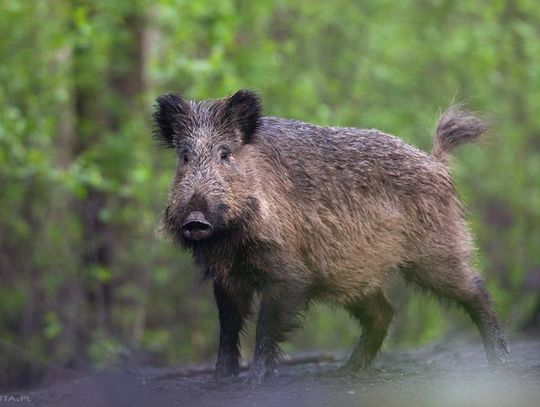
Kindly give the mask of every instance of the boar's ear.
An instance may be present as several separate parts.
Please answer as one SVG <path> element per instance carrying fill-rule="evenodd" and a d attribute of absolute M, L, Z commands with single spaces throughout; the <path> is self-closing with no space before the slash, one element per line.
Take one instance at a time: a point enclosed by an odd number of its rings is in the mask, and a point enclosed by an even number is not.
<path fill-rule="evenodd" d="M 170 93 L 160 96 L 156 100 L 156 109 L 153 115 L 155 126 L 153 134 L 154 138 L 161 147 L 174 148 L 175 144 L 174 141 L 175 135 L 179 137 L 188 125 L 189 127 L 190 107 L 189 103 L 182 99 L 181 96 L 175 93 Z"/>
<path fill-rule="evenodd" d="M 244 143 L 248 143 L 255 132 L 259 124 L 262 111 L 260 99 L 258 95 L 253 90 L 240 90 L 226 100 L 224 111 L 224 118 L 235 134 L 239 136 Z"/>

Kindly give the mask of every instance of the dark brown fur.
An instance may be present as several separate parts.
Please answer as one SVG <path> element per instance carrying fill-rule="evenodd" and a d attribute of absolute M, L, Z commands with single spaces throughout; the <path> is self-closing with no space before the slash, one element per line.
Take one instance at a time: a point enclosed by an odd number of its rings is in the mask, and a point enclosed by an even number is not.
<path fill-rule="evenodd" d="M 163 221 L 164 230 L 184 247 L 191 249 L 196 262 L 213 281 L 221 328 L 216 376 L 238 374 L 239 338 L 255 292 L 260 293 L 261 301 L 257 324 L 255 353 L 248 380 L 257 381 L 274 373 L 279 352 L 279 344 L 298 323 L 298 318 L 313 300 L 344 306 L 363 327 L 362 337 L 346 366 L 354 370 L 368 366 L 381 346 L 394 312 L 382 290 L 383 284 L 393 273 L 401 273 L 406 280 L 463 306 L 480 329 L 489 361 L 497 364 L 507 351 L 504 335 L 491 308 L 490 299 L 481 278 L 472 265 L 473 246 L 446 163 L 450 150 L 456 145 L 477 139 L 486 129 L 481 121 L 461 109 L 452 108 L 442 115 L 437 127 L 432 155 L 427 154 L 393 136 L 374 130 L 322 127 L 287 119 L 260 116 L 260 101 L 252 91 L 241 91 L 231 97 L 215 101 L 187 102 L 174 93 L 160 97 L 155 115 L 157 126 L 156 136 L 162 143 L 177 150 L 178 163 Z M 184 230 L 187 217 L 195 212 L 211 226 L 211 234 L 200 239 L 187 239 Z"/>

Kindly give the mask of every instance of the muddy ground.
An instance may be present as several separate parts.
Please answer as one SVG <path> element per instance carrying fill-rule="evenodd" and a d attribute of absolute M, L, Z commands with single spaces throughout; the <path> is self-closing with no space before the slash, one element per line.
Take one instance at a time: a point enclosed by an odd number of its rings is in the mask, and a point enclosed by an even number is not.
<path fill-rule="evenodd" d="M 481 344 L 464 344 L 438 345 L 411 351 L 386 351 L 380 354 L 373 368 L 355 375 L 335 377 L 331 374 L 345 357 L 345 353 L 294 355 L 292 364 L 280 366 L 278 376 L 255 388 L 242 384 L 245 370 L 239 378 L 217 382 L 213 380 L 207 366 L 168 368 L 134 368 L 92 373 L 73 381 L 36 390 L 28 395 L 32 401 L 14 402 L 18 405 L 59 406 L 180 406 L 184 407 L 229 406 L 357 406 L 362 405 L 391 406 L 395 405 L 424 406 L 540 406 L 540 340 L 531 340 L 511 343 L 511 353 L 504 367 L 495 369 L 488 368 Z"/>

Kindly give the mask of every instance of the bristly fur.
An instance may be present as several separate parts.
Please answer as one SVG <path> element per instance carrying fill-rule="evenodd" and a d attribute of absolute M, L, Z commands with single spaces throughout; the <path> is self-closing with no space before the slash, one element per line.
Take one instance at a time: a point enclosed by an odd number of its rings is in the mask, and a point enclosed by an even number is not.
<path fill-rule="evenodd" d="M 212 126 L 217 129 L 228 129 L 244 143 L 248 143 L 260 124 L 262 109 L 259 96 L 253 90 L 240 90 L 228 98 L 195 104 L 185 101 L 178 93 L 170 93 L 160 96 L 156 100 L 156 109 L 153 115 L 155 125 L 153 136 L 159 146 L 167 148 L 175 148 L 180 140 L 185 137 L 198 125 Z"/>
<path fill-rule="evenodd" d="M 482 120 L 468 111 L 464 109 L 463 105 L 455 105 L 446 110 L 441 116 L 437 125 L 434 136 L 434 143 L 432 151 L 432 155 L 443 162 L 447 161 L 452 150 L 459 145 L 478 141 L 481 136 L 488 130 L 488 125 Z"/>
<path fill-rule="evenodd" d="M 221 326 L 216 376 L 229 376 L 238 372 L 238 342 L 254 293 L 260 293 L 261 299 L 257 325 L 255 353 L 248 380 L 258 381 L 274 372 L 279 354 L 279 343 L 297 324 L 298 318 L 313 301 L 342 305 L 356 318 L 364 330 L 347 366 L 354 371 L 369 366 L 382 344 L 393 314 L 392 308 L 382 288 L 390 276 L 399 273 L 408 281 L 462 306 L 476 324 L 482 336 L 489 361 L 497 364 L 507 351 L 503 332 L 492 309 L 490 298 L 473 263 L 473 244 L 447 165 L 448 154 L 456 145 L 477 140 L 487 127 L 477 118 L 457 106 L 442 114 L 436 129 L 432 156 L 395 137 L 376 130 L 326 127 L 275 117 L 260 117 L 261 107 L 258 96 L 252 91 L 242 90 L 228 98 L 197 102 L 185 102 L 178 95 L 170 94 L 158 98 L 158 110 L 154 115 L 158 131 L 157 138 L 177 150 L 178 160 L 163 221 L 165 231 L 193 254 L 195 262 L 208 277 L 213 279 Z M 212 229 L 211 234 L 200 240 L 191 240 L 183 235 L 184 220 L 195 212 L 202 214 Z"/>

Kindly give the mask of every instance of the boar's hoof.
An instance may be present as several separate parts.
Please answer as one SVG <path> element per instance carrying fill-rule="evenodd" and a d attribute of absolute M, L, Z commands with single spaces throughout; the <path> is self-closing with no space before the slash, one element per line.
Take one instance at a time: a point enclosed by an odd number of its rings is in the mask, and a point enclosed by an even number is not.
<path fill-rule="evenodd" d="M 230 365 L 223 365 L 217 364 L 214 371 L 213 377 L 217 380 L 231 377 L 235 377 L 239 375 L 239 367 L 238 365 L 234 366 Z"/>
<path fill-rule="evenodd" d="M 252 366 L 249 370 L 247 375 L 243 383 L 247 385 L 256 386 L 262 384 L 265 378 L 269 377 L 273 377 L 277 375 L 277 370 L 272 368 L 271 369 L 264 367 L 256 366 Z"/>
<path fill-rule="evenodd" d="M 488 364 L 493 367 L 502 366 L 506 364 L 507 358 L 510 352 L 506 343 L 502 343 L 497 349 L 493 349 L 487 352 L 486 355 L 488 360 Z"/>

